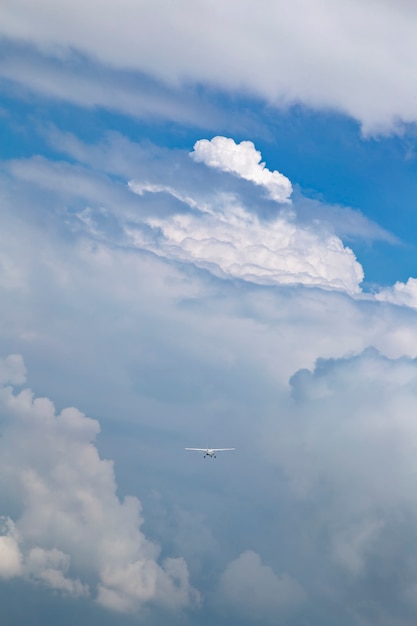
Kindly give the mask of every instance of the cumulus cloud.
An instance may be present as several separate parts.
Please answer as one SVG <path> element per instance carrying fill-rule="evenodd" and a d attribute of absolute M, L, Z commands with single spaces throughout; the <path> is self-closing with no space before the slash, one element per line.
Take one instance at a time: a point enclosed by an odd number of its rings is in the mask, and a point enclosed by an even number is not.
<path fill-rule="evenodd" d="M 9 518 L 3 517 L 1 521 L 0 530 L 0 578 L 7 579 L 12 578 L 21 574 L 22 568 L 22 556 L 19 547 L 15 525 Z"/>
<path fill-rule="evenodd" d="M 45 549 L 36 547 L 29 550 L 26 556 L 26 560 L 24 570 L 26 576 L 30 579 L 42 583 L 47 587 L 75 597 L 89 595 L 89 588 L 87 584 L 82 584 L 80 580 L 68 577 L 67 574 L 71 560 L 69 555 L 55 548 L 49 549 Z"/>
<path fill-rule="evenodd" d="M 190 587 L 187 566 L 182 558 L 171 558 L 158 565 L 159 547 L 147 540 L 140 528 L 142 521 L 140 502 L 134 497 L 125 497 L 121 502 L 117 496 L 112 462 L 101 459 L 93 442 L 99 430 L 98 422 L 87 417 L 75 408 L 67 408 L 58 413 L 48 398 L 36 398 L 28 388 L 15 392 L 12 386 L 4 386 L 4 381 L 22 381 L 24 366 L 21 357 L 14 356 L 0 361 L 3 383 L 0 389 L 0 413 L 3 433 L 0 443 L 0 490 L 11 506 L 20 510 L 19 516 L 4 518 L 0 540 L 0 577 L 7 578 L 21 576 L 72 596 L 93 595 L 99 603 L 113 609 L 126 612 L 139 610 L 144 603 L 152 602 L 171 608 L 180 609 L 197 600 L 198 594 Z"/>
<path fill-rule="evenodd" d="M 222 277 L 239 278 L 250 282 L 267 285 L 292 284 L 302 284 L 343 291 L 353 294 L 361 292 L 360 285 L 363 279 L 363 271 L 351 249 L 345 246 L 337 236 L 301 226 L 289 216 L 283 215 L 264 223 L 257 215 L 252 214 L 230 197 L 221 197 L 216 209 L 192 214 L 179 214 L 166 218 L 149 218 L 146 222 L 156 234 L 154 239 L 146 239 L 140 229 L 127 228 L 126 232 L 135 246 L 149 249 L 158 255 L 173 260 L 192 263 Z M 132 181 L 131 190 L 136 191 L 136 184 Z"/>
<path fill-rule="evenodd" d="M 417 566 L 408 560 L 408 551 L 401 537 L 410 545 L 415 541 L 415 527 L 417 520 L 417 508 L 414 483 L 417 470 L 417 361 L 408 358 L 388 359 L 371 348 L 360 355 L 331 360 L 320 359 L 313 370 L 300 370 L 291 379 L 292 401 L 281 415 L 274 436 L 270 431 L 265 445 L 274 463 L 278 463 L 287 475 L 293 495 L 306 503 L 312 524 L 318 523 L 323 531 L 311 541 L 317 541 L 316 548 L 328 555 L 332 563 L 361 584 L 384 580 L 392 586 L 392 594 L 401 600 L 401 593 L 417 579 Z M 381 567 L 389 567 L 393 553 L 401 563 L 403 571 L 401 585 L 393 584 L 396 574 L 388 570 L 381 576 Z"/>
<path fill-rule="evenodd" d="M 99 14 L 93 5 L 83 6 L 80 1 L 54 3 L 49 0 L 38 0 L 35 8 L 30 0 L 10 0 L 3 2 L 0 34 L 10 39 L 32 43 L 59 59 L 67 59 L 69 50 L 76 50 L 113 68 L 138 70 L 173 84 L 206 84 L 230 91 L 248 91 L 278 106 L 299 102 L 318 108 L 335 108 L 360 120 L 366 130 L 393 129 L 398 121 L 413 122 L 417 117 L 413 86 L 417 59 L 415 33 L 417 13 L 412 2 L 379 2 L 377 12 L 373 1 L 327 0 L 314 4 L 306 0 L 295 0 L 289 5 L 283 0 L 272 3 L 262 0 L 255 6 L 248 0 L 232 0 L 223 7 L 220 17 L 208 0 L 192 6 L 183 0 L 168 6 L 161 0 L 148 0 L 135 6 L 128 0 L 105 0 Z M 108 77 L 104 76 L 99 91 L 102 102 L 118 103 L 113 91 L 105 88 Z M 20 79 L 31 82 L 30 72 Z M 94 32 L 87 26 L 95 24 Z M 43 81 L 37 81 L 40 89 Z"/>
<path fill-rule="evenodd" d="M 374 295 L 376 299 L 383 302 L 388 302 L 402 306 L 417 308 L 417 279 L 410 277 L 406 283 L 401 282 L 397 282 L 391 287 L 383 288 Z"/>
<path fill-rule="evenodd" d="M 54 193 L 68 195 L 77 207 L 65 216 L 69 225 L 75 230 L 82 230 L 95 240 L 105 241 L 112 245 L 148 250 L 166 259 L 194 264 L 224 278 L 236 278 L 264 285 L 301 284 L 358 294 L 363 277 L 363 271 L 353 252 L 333 231 L 331 225 L 323 220 L 298 221 L 296 210 L 277 205 L 274 215 L 261 218 L 263 198 L 258 198 L 248 207 L 244 191 L 238 187 L 232 191 L 225 187 L 198 190 L 188 182 L 186 163 L 179 159 L 177 180 L 164 181 L 164 171 L 153 180 L 131 180 L 126 187 L 109 179 L 65 162 L 55 163 L 37 157 L 32 159 L 13 161 L 8 164 L 10 172 L 20 180 Z M 88 204 L 80 208 L 80 198 Z"/>
<path fill-rule="evenodd" d="M 125 228 L 134 245 L 148 248 L 160 256 L 179 261 L 193 263 L 223 277 L 237 278 L 261 284 L 304 284 L 359 294 L 364 272 L 350 248 L 344 246 L 341 240 L 322 226 L 300 225 L 292 212 L 282 211 L 273 219 L 265 222 L 245 207 L 243 198 L 221 191 L 201 202 L 167 185 L 145 184 L 139 181 L 130 181 L 129 186 L 132 191 L 141 195 L 145 192 L 169 194 L 185 203 L 191 211 L 162 218 L 152 217 L 143 221 L 154 231 L 154 238 L 146 237 L 141 229 Z M 194 145 L 193 158 L 206 164 L 240 176 L 266 188 L 273 198 L 282 202 L 287 201 L 291 192 L 291 182 L 277 172 L 270 172 L 263 164 L 259 165 L 262 156 L 255 148 L 252 142 L 243 142 L 237 146 L 231 138 L 216 137 L 211 141 L 201 140 Z"/>
<path fill-rule="evenodd" d="M 292 186 L 289 179 L 277 171 L 270 171 L 261 160 L 262 156 L 251 141 L 242 141 L 237 145 L 233 139 L 221 136 L 217 136 L 210 140 L 204 139 L 197 141 L 191 154 L 195 161 L 204 163 L 208 166 L 232 173 L 266 188 L 270 197 L 277 202 L 288 202 L 292 192 Z"/>
<path fill-rule="evenodd" d="M 316 206 L 309 207 L 310 221 L 298 219 L 298 204 L 283 209 L 255 193 L 252 204 L 247 205 L 247 183 L 241 191 L 239 179 L 233 179 L 232 192 L 228 185 L 228 175 L 222 175 L 224 186 L 216 185 L 216 171 L 195 166 L 187 154 L 155 149 L 125 141 L 120 136 L 109 136 L 105 141 L 89 146 L 66 136 L 60 141 L 73 159 L 86 163 L 87 167 L 67 162 L 52 163 L 45 159 L 22 159 L 8 164 L 10 178 L 1 180 L 10 200 L 3 203 L 1 237 L 2 249 L 20 277 L 18 284 L 11 281 L 5 293 L 2 320 L 3 334 L 21 340 L 21 350 L 40 346 L 49 333 L 48 320 L 55 319 L 54 349 L 61 345 L 60 326 L 64 317 L 75 338 L 86 325 L 73 322 L 77 311 L 84 318 L 83 303 L 90 302 L 93 309 L 97 292 L 108 304 L 106 311 L 120 305 L 120 311 L 139 310 L 153 306 L 160 310 L 161 294 L 170 297 L 198 298 L 208 285 L 203 275 L 182 271 L 189 264 L 205 268 L 217 276 L 239 278 L 262 285 L 311 285 L 325 288 L 328 295 L 290 291 L 295 313 L 287 300 L 288 290 L 257 291 L 248 309 L 256 322 L 260 318 L 275 328 L 277 307 L 284 313 L 275 335 L 287 357 L 277 364 L 268 340 L 250 354 L 268 355 L 271 371 L 279 371 L 285 381 L 298 367 L 311 366 L 318 356 L 332 356 L 374 345 L 390 356 L 417 355 L 414 310 L 386 305 L 382 316 L 380 302 L 359 304 L 343 298 L 343 292 L 358 293 L 362 270 L 354 255 L 329 228 L 322 214 L 315 223 Z M 47 312 L 34 319 L 33 312 L 35 295 L 40 288 L 55 297 Z M 136 164 L 143 177 L 127 186 L 119 181 L 136 170 Z M 263 201 L 275 211 L 268 219 L 262 219 L 256 211 Z M 232 289 L 227 307 L 238 308 L 242 294 L 235 300 Z M 16 201 L 26 219 L 24 229 L 16 216 Z M 222 325 L 232 331 L 232 317 L 222 317 Z M 302 328 L 292 325 L 293 316 L 303 320 Z M 101 174 L 110 170 L 117 172 L 117 180 Z M 238 334 L 233 332 L 235 349 L 240 353 Z M 106 340 L 94 343 L 100 355 Z M 206 318 L 204 326 L 216 333 L 214 325 Z M 96 325 L 88 340 L 93 341 L 100 329 Z M 99 378 L 93 366 L 88 377 Z M 62 303 L 58 316 L 54 314 L 57 302 Z M 81 294 L 76 300 L 70 296 L 71 290 Z M 121 332 L 126 316 L 120 313 Z M 139 333 L 139 327 L 133 323 L 132 333 Z M 42 227 L 45 220 L 49 225 L 48 232 Z M 156 158 L 161 167 L 154 168 Z M 306 333 L 301 342 L 299 332 Z M 336 289 L 342 297 L 334 297 Z"/>
<path fill-rule="evenodd" d="M 276 624 L 277 614 L 302 604 L 305 599 L 305 595 L 303 590 L 296 580 L 286 574 L 277 575 L 271 567 L 263 564 L 259 555 L 251 549 L 241 554 L 237 559 L 228 564 L 220 579 L 220 597 L 223 604 L 231 608 L 242 616 L 274 621 Z"/>

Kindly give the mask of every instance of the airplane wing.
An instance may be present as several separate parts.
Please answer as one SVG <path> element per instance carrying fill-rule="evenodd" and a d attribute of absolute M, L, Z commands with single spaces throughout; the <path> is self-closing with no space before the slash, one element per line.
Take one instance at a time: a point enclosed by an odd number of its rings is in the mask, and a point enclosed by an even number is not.
<path fill-rule="evenodd" d="M 224 448 L 220 449 L 211 449 L 216 452 L 221 451 L 231 451 L 236 449 L 234 448 Z"/>

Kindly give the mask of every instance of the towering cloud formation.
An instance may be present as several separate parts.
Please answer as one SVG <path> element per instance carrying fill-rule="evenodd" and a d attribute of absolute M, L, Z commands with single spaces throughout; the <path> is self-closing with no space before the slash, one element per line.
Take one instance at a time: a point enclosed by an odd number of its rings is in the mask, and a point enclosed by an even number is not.
<path fill-rule="evenodd" d="M 125 497 L 122 502 L 118 500 L 112 462 L 101 459 L 93 442 L 99 430 L 98 422 L 87 417 L 75 408 L 66 408 L 58 414 L 48 398 L 35 398 L 28 387 L 14 393 L 13 386 L 23 383 L 25 376 L 23 360 L 16 354 L 0 361 L 0 413 L 2 424 L 2 437 L 0 441 L 0 493 L 3 503 L 8 502 L 11 509 L 21 511 L 13 520 L 11 515 L 2 517 L 0 541 L 0 578 L 22 577 L 74 596 L 93 595 L 101 605 L 120 611 L 137 611 L 145 603 L 151 601 L 169 608 L 180 609 L 197 599 L 198 595 L 189 585 L 187 565 L 182 558 L 166 558 L 162 565 L 158 564 L 159 548 L 148 540 L 139 529 L 142 522 L 140 502 L 134 497 Z"/>
<path fill-rule="evenodd" d="M 288 202 L 292 192 L 292 186 L 289 179 L 277 171 L 271 171 L 265 167 L 265 163 L 261 162 L 261 154 L 251 141 L 243 141 L 237 145 L 233 139 L 221 136 L 216 136 L 211 141 L 204 139 L 197 141 L 194 146 L 194 150 L 190 155 L 198 162 L 203 162 L 208 166 L 232 173 L 266 188 L 270 197 L 277 202 Z"/>
<path fill-rule="evenodd" d="M 141 195 L 145 193 L 164 193 L 186 204 L 188 211 L 161 218 L 156 216 L 144 220 L 154 233 L 154 238 L 143 237 L 143 232 L 129 227 L 125 230 L 136 245 L 149 248 L 158 255 L 175 260 L 190 262 L 219 276 L 237 278 L 264 285 L 292 284 L 302 284 L 345 291 L 352 294 L 360 292 L 360 284 L 363 279 L 363 270 L 352 252 L 326 225 L 318 224 L 307 226 L 297 222 L 295 211 L 281 210 L 272 219 L 263 220 L 255 213 L 246 208 L 244 191 L 238 195 L 218 190 L 202 200 L 182 191 L 180 186 L 147 185 L 141 182 L 132 181 L 128 184 L 131 190 Z M 210 141 L 203 140 L 197 141 L 191 154 L 194 160 L 244 179 L 264 188 L 270 197 L 281 203 L 288 203 L 292 188 L 290 181 L 277 171 L 270 172 L 261 161 L 261 155 L 252 142 L 247 141 L 236 144 L 233 139 L 219 136 Z"/>

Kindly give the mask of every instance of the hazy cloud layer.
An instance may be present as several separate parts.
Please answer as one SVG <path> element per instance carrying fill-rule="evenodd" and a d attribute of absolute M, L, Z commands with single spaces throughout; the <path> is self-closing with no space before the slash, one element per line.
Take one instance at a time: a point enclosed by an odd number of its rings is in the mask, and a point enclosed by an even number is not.
<path fill-rule="evenodd" d="M 23 383 L 25 370 L 21 357 L 14 355 L 1 361 L 2 385 L 0 392 L 0 409 L 2 429 L 0 464 L 1 470 L 0 493 L 12 510 L 18 510 L 20 514 L 3 517 L 0 541 L 0 577 L 7 578 L 22 576 L 51 588 L 74 596 L 91 595 L 102 605 L 122 612 L 137 611 L 146 603 L 152 602 L 177 610 L 196 601 L 199 595 L 189 585 L 187 565 L 182 558 L 166 558 L 161 566 L 157 563 L 160 548 L 147 540 L 140 529 L 142 522 L 140 502 L 134 497 L 126 496 L 122 501 L 118 500 L 112 461 L 101 459 L 93 442 L 99 431 L 99 424 L 74 408 L 67 408 L 58 413 L 48 398 L 36 398 L 28 388 L 13 390 L 12 384 Z"/>
<path fill-rule="evenodd" d="M 0 34 L 15 41 L 32 43 L 65 65 L 71 51 L 75 50 L 112 68 L 127 69 L 143 72 L 174 85 L 194 83 L 208 85 L 234 92 L 249 92 L 279 106 L 300 102 L 312 107 L 341 110 L 359 120 L 367 132 L 392 130 L 399 122 L 416 122 L 417 114 L 413 88 L 417 57 L 415 35 L 417 13 L 412 2 L 342 1 L 335 3 L 330 0 L 313 4 L 307 0 L 296 0 L 289 5 L 282 0 L 273 3 L 263 0 L 255 6 L 247 0 L 229 2 L 218 11 L 206 0 L 194 6 L 183 0 L 168 5 L 164 2 L 151 0 L 135 5 L 128 0 L 106 0 L 97 12 L 95 5 L 84 6 L 79 2 L 60 2 L 59 7 L 50 0 L 43 0 L 35 5 L 28 0 L 9 0 L 1 7 Z M 103 91 L 104 79 L 100 88 L 103 104 L 115 102 L 112 90 Z M 30 74 L 21 72 L 16 78 L 24 83 L 33 82 Z M 91 92 L 91 87 L 86 83 L 78 88 Z M 67 90 L 66 97 L 72 98 Z"/>

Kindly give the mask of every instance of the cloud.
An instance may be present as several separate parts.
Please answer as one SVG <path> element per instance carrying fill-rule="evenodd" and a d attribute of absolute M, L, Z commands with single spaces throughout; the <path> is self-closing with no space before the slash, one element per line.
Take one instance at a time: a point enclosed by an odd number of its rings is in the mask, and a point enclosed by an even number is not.
<path fill-rule="evenodd" d="M 385 616 L 403 601 L 403 589 L 413 589 L 417 579 L 411 546 L 415 543 L 414 467 L 416 362 L 400 355 L 417 356 L 416 310 L 335 289 L 307 289 L 303 284 L 264 286 L 255 281 L 215 280 L 192 260 L 181 262 L 166 249 L 162 231 L 150 223 L 160 219 L 164 228 L 184 216 L 188 234 L 210 229 L 217 236 L 249 236 L 252 244 L 270 236 L 266 228 L 291 228 L 296 241 L 328 243 L 331 229 L 298 218 L 296 203 L 284 209 L 262 197 L 262 187 L 193 162 L 186 153 L 147 150 L 116 138 L 91 147 L 64 138 L 78 161 L 55 164 L 45 159 L 14 161 L 3 177 L 0 247 L 21 279 L 1 286 L 4 299 L 0 312 L 0 343 L 24 354 L 36 395 L 24 389 L 7 390 L 4 385 L 25 383 L 24 361 L 18 355 L 1 362 L 0 498 L 4 512 L 2 578 L 26 580 L 84 600 L 87 593 L 104 607 L 127 612 L 154 605 L 176 612 L 195 601 L 183 555 L 206 596 L 205 611 L 190 616 L 202 624 L 211 615 L 228 624 L 233 619 L 256 621 L 256 610 L 265 622 L 301 610 L 305 623 L 332 624 L 342 615 L 349 624 L 377 606 Z M 243 450 L 227 466 L 214 464 L 208 469 L 180 456 L 184 440 L 212 437 L 213 433 Z M 40 393 L 53 397 L 59 407 L 74 403 L 93 415 L 101 415 L 105 426 L 96 445 L 98 424 L 75 409 L 57 410 Z M 162 521 L 149 515 L 147 490 L 160 491 Z M 139 195 L 131 192 L 126 183 L 137 166 Z M 144 239 L 140 246 L 126 234 L 139 231 Z M 122 497 L 126 493 L 140 493 L 145 519 L 136 498 Z M 266 219 L 256 208 L 274 208 Z M 117 484 L 112 464 L 105 457 L 117 459 Z M 184 516 L 172 516 L 174 505 L 185 511 Z M 371 344 L 382 352 L 361 352 Z"/>
<path fill-rule="evenodd" d="M 297 217 L 301 223 L 308 224 L 319 222 L 331 225 L 333 232 L 346 242 L 363 240 L 368 243 L 376 241 L 383 241 L 393 245 L 398 245 L 400 242 L 399 238 L 392 233 L 386 230 L 363 214 L 360 210 L 345 206 L 337 205 L 330 205 L 325 202 L 311 199 L 306 197 L 298 190 L 293 195 L 293 205 L 297 213 Z"/>
<path fill-rule="evenodd" d="M 0 575 L 4 578 L 22 576 L 56 590 L 75 596 L 92 594 L 100 604 L 116 610 L 128 612 L 140 610 L 145 603 L 152 602 L 178 610 L 197 600 L 199 594 L 190 587 L 187 566 L 182 558 L 169 558 L 158 565 L 159 547 L 147 540 L 140 528 L 142 521 L 140 502 L 134 497 L 126 496 L 122 501 L 118 500 L 112 461 L 101 459 L 93 442 L 99 430 L 98 422 L 87 417 L 75 408 L 65 408 L 58 414 L 49 398 L 35 398 L 27 387 L 15 393 L 12 386 L 0 386 L 0 412 L 2 427 L 0 470 L 1 494 L 21 512 L 13 518 L 4 518 L 0 544 Z M 3 373 L 9 369 L 8 380 L 21 380 L 24 362 L 16 356 L 0 361 Z M 16 364 L 21 367 L 16 377 Z"/>
<path fill-rule="evenodd" d="M 270 197 L 277 202 L 288 202 L 292 192 L 292 185 L 288 178 L 277 171 L 272 172 L 265 167 L 265 163 L 261 163 L 261 154 L 251 141 L 243 141 L 237 144 L 230 138 L 217 136 L 210 140 L 203 139 L 196 142 L 191 156 L 195 161 L 204 163 L 208 166 L 232 173 L 266 188 Z"/>
<path fill-rule="evenodd" d="M 3 517 L 1 519 L 0 534 L 0 578 L 7 579 L 20 575 L 22 570 L 22 557 L 16 536 L 16 532 L 14 524 L 10 519 Z"/>
<path fill-rule="evenodd" d="M 339 237 L 319 234 L 300 226 L 283 216 L 265 223 L 229 199 L 224 198 L 220 210 L 196 215 L 178 215 L 165 219 L 152 218 L 146 221 L 154 232 L 159 234 L 155 242 L 146 242 L 141 233 L 134 230 L 126 230 L 133 244 L 148 249 L 165 258 L 194 264 L 222 277 L 237 278 L 264 285 L 297 284 L 316 286 L 327 289 L 342 290 L 352 294 L 360 292 L 360 284 L 363 278 L 363 270 L 350 249 L 344 246 Z M 136 189 L 133 183 L 130 188 Z"/>
<path fill-rule="evenodd" d="M 225 123 L 225 116 L 211 104 L 204 101 L 193 87 L 183 89 L 162 83 L 158 79 L 127 71 L 118 72 L 114 67 L 103 66 L 94 59 L 88 59 L 71 51 L 63 57 L 48 57 L 44 50 L 28 45 L 24 45 L 19 41 L 14 43 L 1 41 L 0 50 L 8 59 L 7 63 L 0 58 L 0 75 L 10 94 L 23 86 L 33 94 L 58 101 L 68 102 L 74 105 L 91 109 L 99 107 L 124 114 L 131 117 L 157 121 L 168 120 L 181 124 L 190 124 L 198 127 L 211 128 Z"/>
<path fill-rule="evenodd" d="M 375 293 L 375 298 L 382 302 L 389 302 L 401 306 L 405 306 L 415 308 L 417 308 L 417 279 L 410 277 L 406 283 L 401 282 L 397 282 L 391 287 L 386 287 Z"/>
<path fill-rule="evenodd" d="M 305 599 L 305 593 L 299 584 L 287 574 L 277 575 L 271 567 L 263 564 L 259 555 L 251 549 L 243 553 L 236 559 L 228 564 L 220 579 L 220 597 L 223 604 L 231 608 L 245 618 L 276 621 L 278 614 L 289 609 L 293 609 L 303 603 Z"/>
<path fill-rule="evenodd" d="M 328 473 L 328 479 L 344 482 L 343 498 L 348 499 L 351 491 L 371 490 L 372 494 L 388 504 L 407 496 L 408 480 L 399 481 L 406 491 L 397 490 L 398 472 L 408 472 L 410 463 L 414 465 L 412 434 L 417 427 L 417 423 L 414 419 L 414 406 L 417 401 L 415 386 L 417 379 L 417 362 L 407 357 L 391 359 L 370 348 L 360 355 L 328 360 L 319 358 L 313 371 L 301 369 L 291 379 L 292 394 L 294 402 L 292 410 L 305 425 L 304 436 L 300 440 L 300 446 L 307 446 L 301 457 L 307 464 L 311 464 L 307 486 L 312 486 L 319 477 L 322 463 L 326 471 L 330 465 L 335 464 L 334 474 Z M 386 451 L 393 464 L 393 471 L 382 475 L 378 464 Z M 332 442 L 326 457 L 320 458 L 317 449 Z M 354 460 L 349 454 L 352 447 L 356 448 L 357 453 Z M 326 441 L 321 437 L 327 428 L 329 436 Z M 299 469 L 303 474 L 305 469 L 303 460 Z M 367 506 L 365 499 L 361 504 Z M 342 451 L 346 445 L 346 454 Z"/>
<path fill-rule="evenodd" d="M 298 221 L 296 211 L 276 208 L 270 217 L 261 217 L 262 207 L 269 201 L 256 197 L 247 203 L 244 187 L 229 189 L 227 185 L 213 189 L 197 189 L 187 181 L 187 165 L 179 159 L 177 181 L 168 180 L 164 172 L 153 174 L 151 178 L 132 180 L 125 185 L 101 174 L 93 173 L 81 166 L 63 162 L 53 163 L 39 157 L 9 162 L 8 168 L 12 175 L 25 182 L 55 194 L 62 194 L 75 205 L 73 210 L 67 212 L 67 222 L 73 230 L 82 230 L 95 240 L 149 251 L 163 258 L 197 266 L 223 278 L 236 278 L 263 285 L 302 284 L 360 294 L 363 271 L 354 254 L 332 231 L 331 225 L 323 221 L 306 223 Z"/>
<path fill-rule="evenodd" d="M 331 357 L 373 345 L 390 356 L 416 355 L 415 318 L 412 311 L 372 301 L 370 296 L 361 304 L 335 294 L 360 293 L 361 268 L 349 248 L 345 247 L 321 214 L 318 224 L 314 220 L 318 206 L 312 206 L 310 219 L 298 217 L 298 203 L 284 209 L 262 197 L 255 184 L 195 163 L 186 153 L 130 142 L 112 133 L 101 142 L 90 146 L 71 136 L 54 133 L 55 148 L 69 154 L 72 161 L 53 162 L 39 157 L 8 162 L 6 166 L 9 175 L 2 178 L 4 192 L 0 234 L 2 251 L 13 275 L 3 288 L 5 295 L 1 316 L 3 335 L 21 350 L 41 353 L 44 340 L 54 354 L 63 350 L 69 359 L 86 340 L 91 347 L 91 358 L 85 353 L 79 367 L 87 369 L 79 384 L 86 392 L 85 401 L 90 402 L 85 381 L 100 378 L 94 365 L 96 354 L 101 354 L 100 363 L 110 372 L 112 367 L 105 357 L 108 325 L 118 325 L 122 348 L 113 340 L 111 350 L 147 364 L 138 366 L 144 383 L 158 396 L 173 386 L 154 386 L 157 362 L 146 355 L 153 354 L 152 341 L 172 347 L 173 353 L 166 362 L 175 362 L 174 352 L 192 360 L 196 353 L 187 342 L 174 341 L 164 321 L 153 336 L 140 330 L 159 323 L 154 311 L 171 310 L 170 318 L 178 338 L 192 325 L 198 338 L 202 324 L 205 329 L 207 363 L 221 362 L 226 369 L 231 366 L 228 354 L 247 362 L 238 332 L 243 322 L 254 362 L 247 372 L 262 369 L 267 362 L 268 372 L 284 381 L 299 367 L 311 367 L 318 356 Z M 200 299 L 210 298 L 215 289 L 223 303 L 215 315 L 203 315 L 204 323 L 198 321 Z M 103 323 L 84 337 L 85 320 L 98 306 Z M 191 393 L 189 378 L 175 367 L 177 393 Z M 216 352 L 217 336 L 224 331 L 234 345 L 227 351 Z M 198 310 L 184 321 L 184 310 L 176 311 L 176 303 L 193 301 Z M 224 285 L 210 281 L 210 275 L 244 279 L 246 288 L 229 280 Z M 325 288 L 327 295 L 290 289 L 298 284 Z M 127 338 L 128 328 L 140 346 L 147 346 L 140 358 Z M 276 364 L 273 342 L 278 342 L 287 357 Z M 42 315 L 37 304 L 37 293 L 45 293 L 47 311 Z M 272 344 L 259 330 L 265 322 L 274 334 Z M 138 326 L 128 312 L 133 308 L 144 322 Z M 193 378 L 192 390 L 199 393 L 205 385 Z M 141 177 L 128 186 L 128 180 L 137 167 Z M 283 290 L 260 290 L 258 285 L 287 287 Z M 246 321 L 234 324 L 243 306 Z M 123 375 L 127 380 L 135 370 L 131 363 Z M 58 383 L 68 403 L 71 399 L 62 383 Z M 60 359 L 60 371 L 66 368 L 67 359 Z M 100 411 L 107 411 L 108 403 L 103 402 Z M 193 342 L 201 347 L 205 339 Z M 281 312 L 278 326 L 276 310 Z M 123 395 L 132 393 L 126 386 Z"/>
<path fill-rule="evenodd" d="M 84 584 L 78 579 L 72 579 L 67 577 L 67 573 L 70 565 L 70 556 L 55 548 L 46 550 L 39 547 L 36 547 L 29 550 L 26 557 L 25 570 L 25 575 L 30 579 L 42 583 L 47 587 L 75 597 L 86 596 L 90 595 L 88 585 Z"/>
<path fill-rule="evenodd" d="M 160 202 L 152 205 L 152 212 L 173 213 L 170 209 L 169 196 L 178 200 L 183 204 L 183 209 L 189 206 L 203 210 L 209 198 L 215 195 L 212 190 L 222 189 L 226 193 L 242 196 L 241 201 L 249 206 L 251 211 L 265 217 L 276 215 L 277 207 L 256 191 L 260 186 L 253 185 L 251 194 L 251 184 L 240 185 L 239 177 L 218 175 L 215 168 L 190 167 L 187 153 L 181 150 L 173 150 L 145 142 L 133 142 L 117 132 L 108 132 L 97 144 L 86 144 L 70 133 L 66 133 L 51 125 L 43 130 L 43 135 L 53 149 L 88 167 L 90 177 L 92 172 L 116 175 L 126 180 L 136 179 L 140 171 L 141 179 L 135 181 L 135 190 L 147 201 L 141 203 L 140 212 L 145 211 L 151 200 L 151 195 L 146 196 L 146 191 L 166 193 L 164 205 Z M 328 225 L 330 229 L 343 240 L 385 241 L 391 244 L 398 244 L 398 238 L 365 216 L 360 210 L 340 205 L 332 205 L 305 197 L 301 190 L 296 188 L 291 197 L 293 211 L 299 222 L 313 228 L 319 223 Z M 105 197 L 109 197 L 111 191 L 108 185 L 104 192 Z M 127 196 L 123 198 L 123 205 L 129 204 Z M 158 168 L 154 167 L 154 162 L 158 162 Z M 117 202 L 121 211 L 121 200 Z M 177 202 L 177 210 L 182 206 Z M 291 214 L 287 206 L 287 215 Z M 66 184 L 63 179 L 60 184 Z"/>
<path fill-rule="evenodd" d="M 296 222 L 295 214 L 282 211 L 273 219 L 264 221 L 244 207 L 244 196 L 237 198 L 232 195 L 219 192 L 203 203 L 176 191 L 172 187 L 131 181 L 129 185 L 131 190 L 141 195 L 146 191 L 150 193 L 165 193 L 181 200 L 192 212 L 165 218 L 153 217 L 145 221 L 155 233 L 154 240 L 146 240 L 142 231 L 133 229 L 125 230 L 135 245 L 147 248 L 159 255 L 176 260 L 193 263 L 223 277 L 237 278 L 261 284 L 305 284 L 324 288 L 345 290 L 349 293 L 359 293 L 364 273 L 350 248 L 344 247 L 341 240 L 321 227 L 303 226 Z M 201 140 L 194 145 L 193 158 L 206 164 L 240 176 L 266 188 L 275 201 L 286 202 L 291 192 L 291 182 L 277 172 L 270 172 L 263 164 L 259 165 L 261 155 L 255 148 L 252 142 L 243 142 L 237 146 L 231 138 L 216 137 L 211 141 Z"/>
<path fill-rule="evenodd" d="M 274 430 L 269 431 L 264 443 L 272 462 L 280 466 L 288 478 L 292 493 L 308 507 L 311 527 L 319 524 L 321 531 L 311 536 L 311 542 L 318 551 L 327 555 L 333 565 L 350 577 L 351 592 L 365 584 L 372 599 L 382 581 L 391 586 L 390 601 L 401 599 L 403 591 L 417 579 L 417 566 L 408 560 L 406 545 L 415 540 L 415 524 L 417 520 L 414 479 L 417 469 L 416 443 L 417 437 L 417 361 L 408 358 L 390 359 L 369 348 L 360 355 L 331 360 L 319 359 L 314 370 L 300 370 L 291 378 L 292 400 L 281 413 Z M 394 553 L 402 564 L 401 585 L 396 579 L 397 574 L 388 568 Z"/>
<path fill-rule="evenodd" d="M 18 42 L 30 42 L 60 61 L 63 68 L 72 49 L 111 68 L 141 72 L 173 85 L 202 84 L 232 92 L 250 93 L 280 107 L 300 102 L 315 108 L 327 110 L 331 108 L 348 114 L 359 120 L 366 132 L 393 130 L 401 122 L 415 122 L 417 117 L 413 86 L 416 54 L 415 29 L 417 16 L 414 4 L 381 2 L 376 13 L 373 0 L 357 1 L 342 0 L 336 4 L 330 0 L 313 5 L 307 0 L 296 0 L 289 5 L 283 0 L 273 3 L 263 0 L 254 7 L 248 0 L 230 1 L 218 15 L 207 0 L 191 7 L 183 0 L 167 6 L 163 1 L 149 1 L 134 5 L 128 0 L 106 0 L 99 15 L 93 6 L 84 7 L 79 1 L 60 3 L 59 8 L 49 0 L 36 2 L 36 11 L 29 0 L 9 1 L 3 5 L 0 32 L 5 37 Z M 100 90 L 103 98 L 109 102 L 116 99 L 109 88 L 105 93 L 106 78 L 102 78 Z M 18 77 L 25 82 L 34 81 L 29 72 Z M 67 88 L 66 97 L 73 98 Z M 94 32 L 87 26 L 95 24 Z"/>

